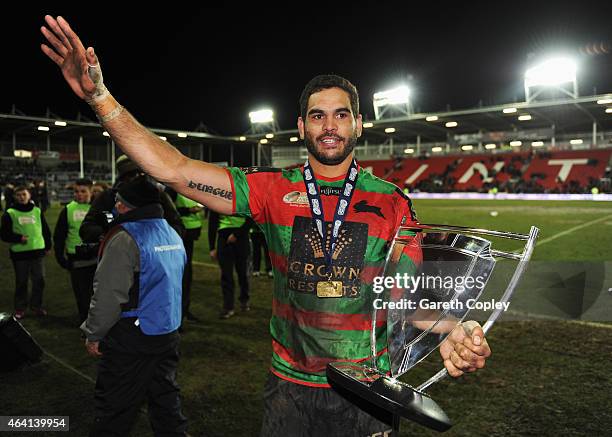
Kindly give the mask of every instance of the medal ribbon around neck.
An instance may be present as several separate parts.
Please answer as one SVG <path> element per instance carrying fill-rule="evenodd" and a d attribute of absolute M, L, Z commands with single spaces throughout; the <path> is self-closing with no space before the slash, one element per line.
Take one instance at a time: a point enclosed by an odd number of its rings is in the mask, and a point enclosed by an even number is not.
<path fill-rule="evenodd" d="M 332 258 L 339 233 L 340 228 L 344 221 L 355 189 L 358 176 L 358 167 L 355 159 L 353 159 L 344 180 L 343 186 L 336 205 L 333 222 L 332 232 L 330 240 L 329 250 L 327 251 L 324 215 L 319 188 L 313 171 L 307 159 L 304 165 L 303 176 L 310 208 L 314 225 L 321 239 L 327 273 L 331 273 Z"/>

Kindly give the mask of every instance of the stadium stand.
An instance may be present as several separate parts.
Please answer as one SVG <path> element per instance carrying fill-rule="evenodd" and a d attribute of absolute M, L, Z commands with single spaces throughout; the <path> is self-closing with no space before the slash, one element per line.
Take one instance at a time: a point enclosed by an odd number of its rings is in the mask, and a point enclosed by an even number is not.
<path fill-rule="evenodd" d="M 610 192 L 610 169 L 612 149 L 593 149 L 593 150 L 525 152 L 512 153 L 434 156 L 423 156 L 415 158 L 395 158 L 383 161 L 379 160 L 361 161 L 361 165 L 372 170 L 374 174 L 411 191 L 442 192 L 486 192 L 493 188 L 505 192 L 528 193 L 590 193 L 593 187 L 597 187 L 600 192 Z"/>

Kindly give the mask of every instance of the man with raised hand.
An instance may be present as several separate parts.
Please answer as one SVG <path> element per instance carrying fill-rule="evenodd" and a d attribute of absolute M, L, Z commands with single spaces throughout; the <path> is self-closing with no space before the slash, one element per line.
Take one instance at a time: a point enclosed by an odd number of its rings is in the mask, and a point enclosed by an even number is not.
<path fill-rule="evenodd" d="M 273 353 L 269 378 L 264 391 L 264 416 L 261 434 L 266 436 L 361 435 L 390 435 L 389 419 L 361 409 L 331 388 L 325 376 L 325 367 L 330 361 L 365 361 L 370 355 L 372 273 L 384 263 L 388 245 L 399 226 L 415 220 L 409 199 L 395 186 L 372 175 L 359 166 L 353 158 L 353 149 L 362 130 L 357 90 L 348 80 L 334 75 L 317 76 L 307 84 L 300 98 L 300 115 L 297 121 L 299 133 L 308 150 L 308 159 L 303 167 L 287 170 L 262 168 L 226 169 L 188 158 L 140 124 L 110 93 L 104 84 L 99 62 L 92 47 L 86 49 L 65 19 L 48 17 L 42 31 L 53 48 L 43 44 L 42 49 L 61 69 L 66 80 L 76 94 L 88 102 L 111 137 L 145 172 L 182 194 L 222 214 L 252 217 L 264 233 L 269 244 L 274 274 L 273 311 L 270 325 Z M 491 353 L 480 325 L 466 331 L 458 325 L 439 349 L 445 366 L 453 377 L 484 367 L 486 359 Z M 389 358 L 384 349 L 379 347 L 382 352 L 376 358 L 379 369 L 389 368 Z M 420 263 L 420 249 L 407 255 L 407 262 Z M 384 340 L 385 325 L 381 322 L 378 338 Z"/>

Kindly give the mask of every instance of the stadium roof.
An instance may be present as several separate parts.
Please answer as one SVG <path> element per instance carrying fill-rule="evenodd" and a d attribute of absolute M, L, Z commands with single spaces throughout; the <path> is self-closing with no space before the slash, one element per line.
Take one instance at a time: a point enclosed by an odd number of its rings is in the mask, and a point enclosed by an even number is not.
<path fill-rule="evenodd" d="M 592 131 L 594 121 L 598 131 L 609 131 L 612 127 L 612 113 L 606 113 L 606 108 L 612 107 L 612 103 L 605 104 L 596 102 L 612 100 L 611 94 L 575 98 L 537 101 L 530 103 L 520 102 L 444 112 L 426 113 L 415 113 L 407 116 L 371 121 L 372 127 L 364 128 L 361 141 L 376 144 L 387 142 L 392 138 L 395 143 L 414 143 L 419 135 L 421 142 L 436 142 L 447 143 L 462 142 L 456 138 L 465 137 L 465 141 L 478 137 L 485 141 L 504 141 L 508 136 L 501 133 L 515 132 L 517 139 L 526 139 L 540 137 L 551 137 L 553 130 L 557 134 Z M 288 139 L 297 135 L 297 129 L 274 132 L 274 138 L 268 140 L 268 145 L 294 145 Z M 248 140 L 257 140 L 264 138 L 264 134 L 247 135 Z M 446 127 L 446 122 L 457 122 L 457 127 Z M 532 116 L 527 120 L 519 121 L 519 116 Z M 384 131 L 389 128 L 395 128 L 391 134 Z M 516 111 L 505 113 L 511 108 L 516 108 Z M 436 121 L 426 121 L 433 117 L 437 117 Z"/>
<path fill-rule="evenodd" d="M 597 124 L 597 132 L 612 131 L 612 114 L 605 111 L 612 106 L 612 94 L 604 94 L 576 98 L 510 103 L 501 105 L 431 113 L 416 113 L 406 116 L 371 121 L 372 126 L 364 129 L 361 141 L 370 144 L 392 143 L 401 144 L 415 144 L 418 136 L 421 143 L 465 144 L 483 142 L 506 142 L 512 140 L 546 139 L 556 135 L 593 131 L 593 123 Z M 6 144 L 16 140 L 16 148 L 23 148 L 44 150 L 48 144 L 74 144 L 81 135 L 86 145 L 109 145 L 109 138 L 104 136 L 102 126 L 90 120 L 63 120 L 52 116 L 44 117 L 0 113 L 0 142 Z M 222 136 L 204 132 L 151 128 L 156 134 L 166 137 L 170 143 L 178 147 L 197 145 L 252 146 L 265 137 L 269 146 L 298 146 L 302 143 L 291 142 L 289 138 L 298 136 L 297 129 L 278 131 L 271 138 L 264 133 L 250 134 L 243 136 Z M 447 122 L 457 122 L 456 127 L 446 127 Z M 48 127 L 49 131 L 39 132 L 38 126 Z M 521 121 L 518 117 L 529 115 L 530 119 Z M 66 126 L 57 126 L 55 121 L 65 122 Z M 390 128 L 396 129 L 391 133 L 384 132 Z"/>
<path fill-rule="evenodd" d="M 70 120 L 52 117 L 38 117 L 16 114 L 0 113 L 0 141 L 4 143 L 13 141 L 13 133 L 15 136 L 18 148 L 23 144 L 36 145 L 40 148 L 40 144 L 45 144 L 49 141 L 54 144 L 74 143 L 76 138 L 82 136 L 87 145 L 103 145 L 109 143 L 109 138 L 104 135 L 104 130 L 99 123 L 88 120 Z M 160 136 L 166 137 L 176 147 L 202 144 L 209 145 L 239 145 L 252 144 L 257 141 L 252 139 L 240 141 L 240 137 L 214 135 L 206 132 L 171 130 L 173 129 L 149 128 Z M 48 131 L 39 131 L 38 126 L 49 127 Z M 65 126 L 57 125 L 56 122 L 65 123 Z"/>

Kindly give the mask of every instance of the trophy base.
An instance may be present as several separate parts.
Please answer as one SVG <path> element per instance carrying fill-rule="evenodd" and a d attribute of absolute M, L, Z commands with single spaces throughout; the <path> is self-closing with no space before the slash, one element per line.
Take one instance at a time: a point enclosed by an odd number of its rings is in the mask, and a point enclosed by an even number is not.
<path fill-rule="evenodd" d="M 329 381 L 342 387 L 359 397 L 388 411 L 432 429 L 443 432 L 449 429 L 452 425 L 450 419 L 437 403 L 426 394 L 408 385 L 376 371 L 365 365 L 351 362 L 335 362 L 327 365 L 326 372 Z"/>

